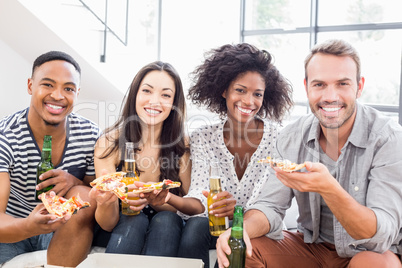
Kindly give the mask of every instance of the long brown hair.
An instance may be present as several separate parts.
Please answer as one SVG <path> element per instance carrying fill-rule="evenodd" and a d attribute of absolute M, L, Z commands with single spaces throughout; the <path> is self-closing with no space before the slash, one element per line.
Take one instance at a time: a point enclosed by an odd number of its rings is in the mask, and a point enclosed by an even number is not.
<path fill-rule="evenodd" d="M 135 76 L 123 100 L 121 113 L 119 118 L 115 124 L 105 130 L 105 135 L 108 140 L 112 139 L 113 146 L 109 147 L 100 158 L 106 158 L 114 152 L 119 151 L 121 156 L 124 152 L 125 142 L 133 142 L 136 153 L 140 150 L 139 146 L 142 138 L 142 131 L 141 122 L 136 110 L 136 101 L 141 82 L 148 73 L 155 70 L 164 71 L 174 80 L 175 88 L 175 92 L 173 104 L 173 108 L 169 115 L 163 123 L 161 134 L 159 138 L 160 144 L 160 151 L 158 160 L 160 164 L 160 174 L 159 181 L 166 179 L 170 179 L 176 181 L 180 181 L 179 175 L 180 167 L 180 159 L 188 149 L 186 145 L 184 128 L 185 114 L 185 98 L 182 83 L 179 75 L 171 64 L 159 61 L 155 61 L 143 67 Z M 109 134 L 118 129 L 118 137 L 114 138 Z M 139 169 L 137 172 L 141 172 Z"/>

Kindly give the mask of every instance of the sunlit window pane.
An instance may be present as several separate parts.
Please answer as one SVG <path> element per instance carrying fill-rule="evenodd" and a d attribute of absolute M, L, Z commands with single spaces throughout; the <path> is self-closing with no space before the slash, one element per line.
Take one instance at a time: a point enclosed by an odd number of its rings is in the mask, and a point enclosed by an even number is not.
<path fill-rule="evenodd" d="M 297 104 L 292 107 L 290 112 L 288 116 L 283 120 L 282 124 L 285 126 L 289 123 L 300 118 L 300 117 L 305 115 L 309 113 L 311 113 L 311 111 L 309 107 L 307 101 L 305 105 L 297 105 Z"/>
<path fill-rule="evenodd" d="M 306 95 L 303 82 L 304 76 L 304 59 L 309 51 L 309 34 L 283 34 L 281 35 L 249 36 L 245 37 L 245 41 L 255 45 L 259 48 L 269 51 L 274 57 L 274 64 L 285 77 L 292 83 L 294 92 L 293 97 L 294 101 L 298 103 L 306 101 Z"/>
<path fill-rule="evenodd" d="M 401 54 L 402 30 L 387 30 L 381 31 L 378 30 L 374 31 L 342 32 L 318 33 L 318 42 L 331 38 L 341 38 L 351 43 L 359 52 L 361 60 L 361 70 L 362 74 L 365 78 L 365 85 L 360 101 L 366 103 L 388 105 L 399 105 L 400 78 L 401 72 Z"/>
<path fill-rule="evenodd" d="M 310 23 L 309 19 L 310 15 L 310 0 L 272 0 L 268 1 L 264 0 L 246 0 L 245 13 L 246 11 L 245 20 L 245 30 L 255 30 L 264 29 L 283 28 L 308 27 Z"/>
<path fill-rule="evenodd" d="M 322 26 L 331 25 L 339 25 L 356 24 L 373 23 L 396 22 L 400 22 L 401 20 L 402 0 L 380 0 L 382 1 L 374 0 L 343 0 L 331 1 L 325 0 L 323 1 L 319 1 L 318 8 L 318 24 Z"/>
<path fill-rule="evenodd" d="M 398 118 L 399 118 L 397 113 L 392 113 L 382 112 L 385 116 L 389 116 L 391 118 L 396 122 L 398 122 Z"/>

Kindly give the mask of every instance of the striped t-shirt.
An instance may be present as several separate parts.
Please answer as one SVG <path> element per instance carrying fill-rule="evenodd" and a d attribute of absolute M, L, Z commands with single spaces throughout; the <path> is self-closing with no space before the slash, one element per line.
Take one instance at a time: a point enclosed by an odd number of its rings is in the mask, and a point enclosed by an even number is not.
<path fill-rule="evenodd" d="M 15 217 L 27 217 L 38 203 L 35 199 L 36 175 L 36 168 L 41 158 L 41 151 L 34 138 L 30 127 L 28 123 L 27 116 L 29 108 L 8 116 L 0 120 L 0 172 L 8 172 L 10 179 L 10 194 L 7 206 L 6 213 Z M 86 175 L 91 176 L 95 175 L 94 166 L 94 147 L 99 135 L 99 128 L 92 122 L 78 115 L 72 113 L 67 118 L 67 135 L 61 163 L 54 168 L 65 170 L 82 181 Z"/>

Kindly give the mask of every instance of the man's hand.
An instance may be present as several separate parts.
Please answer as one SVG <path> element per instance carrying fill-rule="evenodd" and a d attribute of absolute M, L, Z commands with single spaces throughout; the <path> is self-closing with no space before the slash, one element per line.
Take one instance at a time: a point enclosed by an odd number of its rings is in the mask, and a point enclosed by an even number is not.
<path fill-rule="evenodd" d="M 320 194 L 335 217 L 341 224 L 352 238 L 357 240 L 366 239 L 373 237 L 377 230 L 377 219 L 373 210 L 357 202 L 338 182 L 329 172 L 327 168 L 323 164 L 319 163 L 306 162 L 306 168 L 308 172 L 299 172 L 287 173 L 275 168 L 276 174 L 278 178 L 284 185 L 302 192 L 314 192 Z"/>
<path fill-rule="evenodd" d="M 330 174 L 326 166 L 320 163 L 306 162 L 306 168 L 308 172 L 293 172 L 291 173 L 283 171 L 281 169 L 273 167 L 276 172 L 277 178 L 286 186 L 297 190 L 301 192 L 315 192 L 321 194 L 329 191 L 337 182 L 335 178 Z"/>
<path fill-rule="evenodd" d="M 27 221 L 26 227 L 31 236 L 42 234 L 50 233 L 56 231 L 60 227 L 66 223 L 71 217 L 70 215 L 66 216 L 63 218 L 59 218 L 54 215 L 48 213 L 48 212 L 43 204 L 38 204 L 34 209 L 29 215 L 26 219 Z"/>
<path fill-rule="evenodd" d="M 224 191 L 217 194 L 213 197 L 214 203 L 210 205 L 209 210 L 209 214 L 212 214 L 217 217 L 229 217 L 229 219 L 233 219 L 234 210 L 235 204 L 236 206 L 236 201 L 233 197 L 233 195 L 226 191 Z M 208 198 L 209 193 L 208 191 L 203 191 L 203 195 Z"/>
<path fill-rule="evenodd" d="M 231 228 L 229 228 L 229 229 L 219 236 L 216 245 L 217 256 L 219 267 L 220 268 L 228 267 L 229 265 L 229 261 L 227 257 L 227 255 L 231 255 L 231 250 L 228 243 L 230 236 L 231 232 Z M 245 228 L 243 230 L 243 239 L 245 242 L 247 248 L 246 252 L 247 256 L 251 257 L 252 253 L 252 248 L 250 240 Z"/>
<path fill-rule="evenodd" d="M 52 190 L 53 191 L 59 196 L 64 196 L 73 186 L 78 185 L 83 185 L 83 182 L 67 172 L 63 170 L 57 169 L 52 169 L 42 174 L 39 178 L 42 182 L 36 186 L 36 190 L 40 190 L 47 187 L 51 185 L 55 185 Z"/>

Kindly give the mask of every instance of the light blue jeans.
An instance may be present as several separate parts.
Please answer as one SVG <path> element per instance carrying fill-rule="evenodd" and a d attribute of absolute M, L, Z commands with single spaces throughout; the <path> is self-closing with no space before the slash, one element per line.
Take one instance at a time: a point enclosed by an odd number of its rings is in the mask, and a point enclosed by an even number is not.
<path fill-rule="evenodd" d="M 178 251 L 183 225 L 183 220 L 175 213 L 168 211 L 162 211 L 155 214 L 151 220 L 142 212 L 138 215 L 134 216 L 128 216 L 120 214 L 119 222 L 113 230 L 106 248 L 106 253 L 135 254 L 139 254 L 157 256 L 165 256 L 176 257 Z"/>
<path fill-rule="evenodd" d="M 53 236 L 53 232 L 48 234 L 43 234 L 36 236 L 14 243 L 0 243 L 0 264 L 12 259 L 13 258 L 18 255 L 25 253 L 37 251 L 47 249 L 51 240 Z"/>

